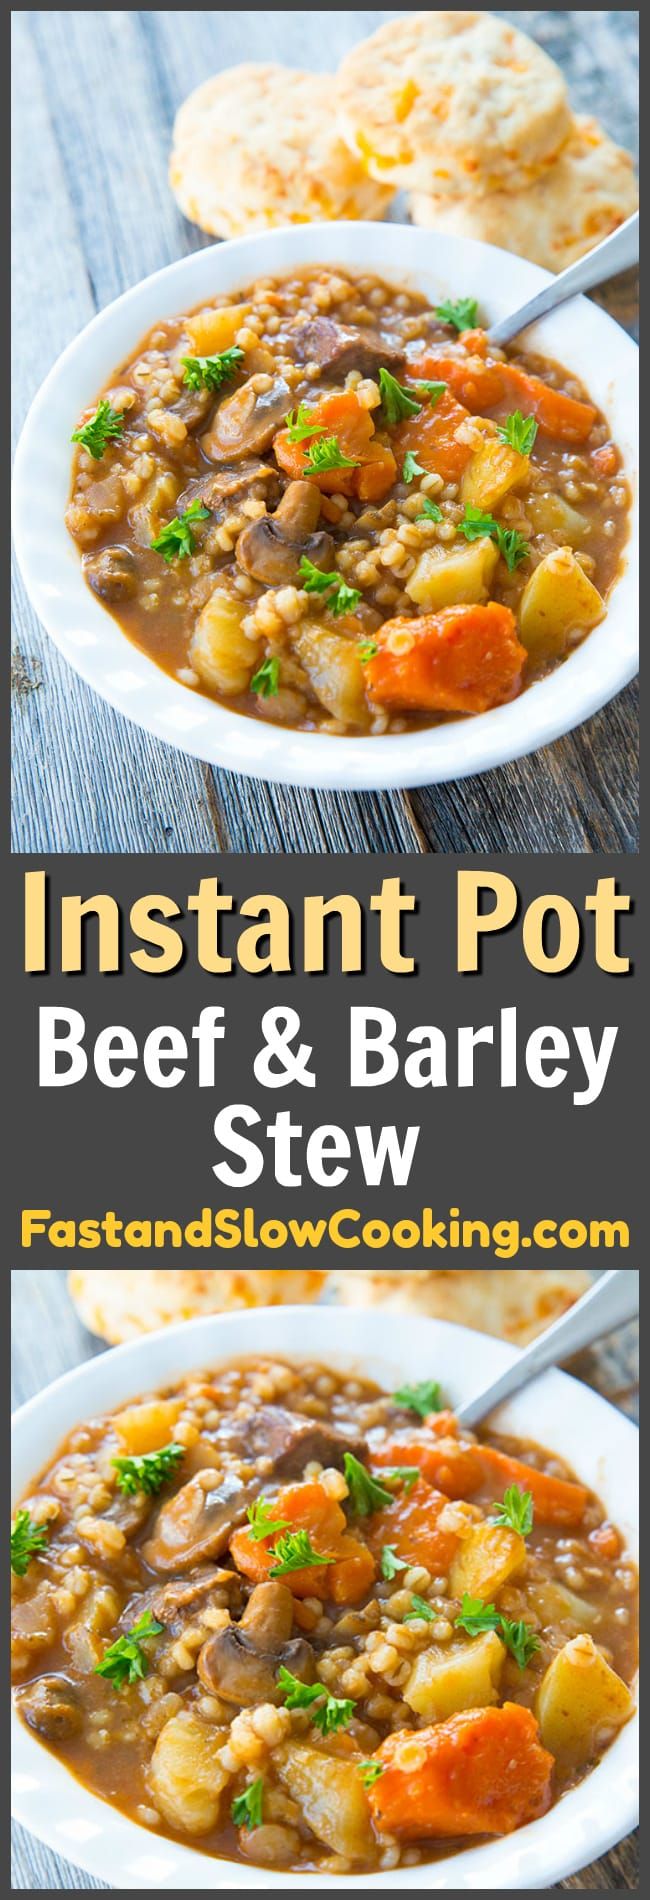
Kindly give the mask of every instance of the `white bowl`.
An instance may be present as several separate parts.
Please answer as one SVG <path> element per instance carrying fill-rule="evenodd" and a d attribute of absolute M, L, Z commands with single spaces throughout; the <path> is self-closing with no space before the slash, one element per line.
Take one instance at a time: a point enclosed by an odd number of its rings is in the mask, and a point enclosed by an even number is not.
<path fill-rule="evenodd" d="M 524 260 L 475 241 L 392 224 L 334 223 L 287 228 L 202 249 L 143 281 L 101 312 L 64 352 L 33 401 L 17 451 L 14 482 L 14 533 L 23 577 L 34 608 L 70 664 L 112 705 L 160 738 L 210 763 L 279 783 L 354 790 L 409 786 L 451 780 L 494 767 L 541 747 L 589 717 L 632 678 L 638 666 L 636 473 L 637 467 L 637 350 L 625 333 L 597 306 L 579 297 L 530 332 L 531 344 L 579 374 L 604 412 L 623 454 L 635 497 L 632 533 L 605 619 L 556 671 L 511 703 L 481 715 L 421 731 L 370 738 L 346 738 L 292 731 L 238 714 L 176 682 L 130 641 L 83 580 L 79 556 L 62 520 L 70 487 L 70 435 L 79 414 L 156 321 L 247 285 L 258 276 L 319 262 L 369 271 L 426 293 L 435 303 L 447 295 L 475 295 L 483 318 L 490 322 L 522 304 L 548 279 L 548 273 Z"/>
<path fill-rule="evenodd" d="M 516 1349 L 478 1333 L 437 1320 L 378 1311 L 288 1307 L 202 1318 L 110 1351 L 57 1381 L 18 1412 L 14 1419 L 12 1495 L 15 1504 L 73 1426 L 192 1370 L 216 1367 L 242 1354 L 327 1362 L 396 1390 L 405 1379 L 441 1374 L 450 1403 L 459 1403 L 515 1359 Z M 121 1890 L 243 1888 L 287 1890 L 287 1875 L 217 1860 L 144 1829 L 89 1792 L 25 1728 L 13 1712 L 13 1814 L 51 1848 Z M 588 1864 L 631 1830 L 638 1820 L 637 1717 L 620 1734 L 594 1772 L 543 1818 L 504 1839 L 434 1862 L 387 1873 L 354 1876 L 354 1890 L 547 1887 Z M 638 1555 L 637 1433 L 633 1425 L 588 1388 L 554 1371 L 509 1403 L 498 1414 L 499 1427 L 534 1439 L 567 1459 L 598 1494 L 624 1535 L 630 1554 Z M 335 1877 L 300 1875 L 301 1890 L 342 1886 Z"/>

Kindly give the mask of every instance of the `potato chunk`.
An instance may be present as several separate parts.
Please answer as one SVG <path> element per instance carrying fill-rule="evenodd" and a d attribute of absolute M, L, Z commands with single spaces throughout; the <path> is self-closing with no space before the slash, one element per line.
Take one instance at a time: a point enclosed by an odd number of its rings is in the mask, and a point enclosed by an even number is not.
<path fill-rule="evenodd" d="M 149 1772 L 149 1787 L 154 1804 L 168 1824 L 179 1831 L 197 1835 L 207 1833 L 217 1824 L 221 1795 L 229 1778 L 218 1759 L 218 1750 L 225 1737 L 189 1710 L 183 1710 L 173 1717 L 162 1730 L 157 1740 Z"/>
<path fill-rule="evenodd" d="M 543 1743 L 563 1768 L 571 1770 L 586 1765 L 628 1720 L 634 1709 L 634 1700 L 627 1686 L 605 1661 L 588 1634 L 573 1637 L 555 1657 L 544 1676 L 537 1699 L 537 1711 Z"/>
<path fill-rule="evenodd" d="M 402 1693 L 406 1702 L 416 1713 L 431 1722 L 443 1720 L 459 1711 L 493 1705 L 498 1702 L 498 1688 L 506 1651 L 495 1631 L 489 1631 L 479 1638 L 443 1649 L 432 1648 L 417 1658 L 407 1684 Z"/>
<path fill-rule="evenodd" d="M 173 1441 L 174 1428 L 181 1408 L 179 1401 L 156 1399 L 128 1407 L 114 1418 L 114 1425 L 129 1455 L 137 1456 L 157 1450 Z"/>
<path fill-rule="evenodd" d="M 478 507 L 486 511 L 494 508 L 508 492 L 523 485 L 529 478 L 529 459 L 496 437 L 490 437 L 474 452 L 462 478 L 460 490 L 461 501 L 466 505 Z"/>
<path fill-rule="evenodd" d="M 186 352 L 202 356 L 218 354 L 234 345 L 237 332 L 246 325 L 246 320 L 251 308 L 250 304 L 242 304 L 235 306 L 226 306 L 214 310 L 206 309 L 186 319 L 185 328 L 191 348 Z"/>
<path fill-rule="evenodd" d="M 364 670 L 358 655 L 356 642 L 313 622 L 307 622 L 302 625 L 294 640 L 295 648 L 320 702 L 335 719 L 366 729 L 370 722 L 365 695 Z"/>
<path fill-rule="evenodd" d="M 200 613 L 189 649 L 190 662 L 204 684 L 212 691 L 226 695 L 234 695 L 246 691 L 262 653 L 262 640 L 248 639 L 242 630 L 244 618 L 249 610 L 248 604 L 236 600 L 221 587 L 216 587 Z"/>
<path fill-rule="evenodd" d="M 433 549 L 426 550 L 421 556 L 412 575 L 406 585 L 406 591 L 414 602 L 430 611 L 465 602 L 484 602 L 488 599 L 490 583 L 499 558 L 497 545 L 487 536 L 443 555 Z"/>
<path fill-rule="evenodd" d="M 486 1602 L 491 1601 L 505 1584 L 522 1569 L 527 1556 L 525 1539 L 509 1528 L 487 1523 L 474 1525 L 462 1542 L 460 1550 L 452 1563 L 449 1575 L 449 1587 L 452 1596 L 468 1595 Z"/>
<path fill-rule="evenodd" d="M 526 585 L 519 605 L 519 631 L 522 642 L 530 653 L 545 652 L 557 658 L 564 650 L 571 630 L 589 630 L 602 619 L 605 611 L 605 603 L 582 569 L 568 545 L 549 553 L 534 571 Z"/>
<path fill-rule="evenodd" d="M 526 504 L 526 512 L 530 517 L 537 532 L 554 534 L 561 533 L 565 542 L 573 546 L 579 546 L 588 534 L 590 525 L 588 519 L 569 504 L 561 495 L 551 492 L 542 492 L 541 494 L 531 495 Z"/>
<path fill-rule="evenodd" d="M 370 1859 L 373 1852 L 373 1839 L 367 1797 L 354 1760 L 331 1756 L 307 1745 L 290 1743 L 273 1759 L 276 1770 L 316 1837 L 334 1852 L 352 1860 Z"/>

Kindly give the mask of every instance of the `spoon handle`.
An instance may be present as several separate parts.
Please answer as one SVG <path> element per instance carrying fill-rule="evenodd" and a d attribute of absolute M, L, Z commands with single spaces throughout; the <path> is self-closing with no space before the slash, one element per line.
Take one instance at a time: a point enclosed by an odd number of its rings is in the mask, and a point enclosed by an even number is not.
<path fill-rule="evenodd" d="M 617 229 L 586 255 L 555 277 L 527 303 L 512 314 L 490 327 L 487 333 L 491 343 L 501 346 L 506 344 L 532 323 L 571 297 L 587 290 L 635 264 L 639 258 L 639 214 L 637 211 Z"/>
<path fill-rule="evenodd" d="M 457 1409 L 457 1417 L 462 1424 L 472 1428 L 499 1404 L 549 1367 L 582 1350 L 635 1316 L 639 1309 L 639 1270 L 611 1270 L 603 1275 L 574 1306 L 519 1355 L 514 1364 L 485 1389 Z"/>

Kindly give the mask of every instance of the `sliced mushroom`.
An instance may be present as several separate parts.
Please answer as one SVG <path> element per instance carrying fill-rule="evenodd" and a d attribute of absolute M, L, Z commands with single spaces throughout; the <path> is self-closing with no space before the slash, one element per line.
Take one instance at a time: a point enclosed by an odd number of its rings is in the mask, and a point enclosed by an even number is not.
<path fill-rule="evenodd" d="M 82 1723 L 82 1711 L 78 1693 L 71 1683 L 62 1675 L 44 1675 L 17 1692 L 17 1703 L 20 1714 L 28 1726 L 39 1734 L 45 1741 L 55 1744 L 65 1741 L 80 1730 Z"/>
<path fill-rule="evenodd" d="M 294 581 L 298 575 L 301 558 L 306 555 L 315 566 L 327 571 L 334 558 L 334 542 L 327 532 L 315 532 L 320 512 L 320 494 L 313 482 L 299 481 L 290 482 L 273 516 L 267 515 L 253 522 L 242 531 L 236 545 L 236 557 L 239 564 L 249 575 L 272 586 L 280 586 Z"/>
<path fill-rule="evenodd" d="M 292 397 L 288 386 L 282 377 L 277 376 L 261 391 L 257 386 L 260 381 L 267 381 L 266 377 L 253 376 L 231 395 L 223 400 L 216 411 L 211 430 L 201 438 L 201 448 L 208 459 L 216 463 L 226 462 L 246 456 L 263 454 L 270 445 L 274 435 L 291 407 Z"/>
<path fill-rule="evenodd" d="M 199 1678 L 207 1691 L 244 1707 L 263 1702 L 282 1700 L 276 1679 L 281 1664 L 302 1681 L 312 1684 L 315 1678 L 315 1660 L 311 1645 L 303 1638 L 290 1638 L 293 1621 L 293 1601 L 290 1591 L 280 1582 L 268 1582 L 255 1586 L 241 1621 L 210 1637 L 200 1652 L 197 1666 Z"/>
<path fill-rule="evenodd" d="M 199 1473 L 163 1504 L 157 1515 L 152 1535 L 143 1548 L 144 1559 L 154 1570 L 166 1573 L 185 1570 L 196 1563 L 215 1558 L 226 1548 L 235 1529 L 244 1519 L 248 1505 L 257 1497 L 260 1487 L 258 1479 L 246 1484 L 231 1472 L 217 1482 L 214 1470 L 206 1470 Z"/>
<path fill-rule="evenodd" d="M 180 516 L 194 500 L 198 500 L 213 513 L 217 513 L 222 504 L 229 505 L 246 490 L 263 481 L 267 486 L 267 499 L 274 499 L 279 485 L 278 471 L 270 463 L 257 459 L 251 459 L 232 466 L 225 466 L 218 471 L 188 485 L 178 497 L 174 507 Z"/>
<path fill-rule="evenodd" d="M 82 562 L 83 573 L 90 587 L 101 599 L 113 603 L 122 602 L 133 598 L 137 590 L 138 575 L 136 561 L 130 549 L 124 546 L 110 546 L 83 557 Z"/>

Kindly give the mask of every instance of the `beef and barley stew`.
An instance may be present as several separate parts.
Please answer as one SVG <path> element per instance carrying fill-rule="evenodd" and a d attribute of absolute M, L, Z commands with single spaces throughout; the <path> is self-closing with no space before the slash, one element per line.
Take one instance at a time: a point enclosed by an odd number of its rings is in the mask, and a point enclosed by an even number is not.
<path fill-rule="evenodd" d="M 15 1696 L 21 1717 L 85 1784 L 143 1825 L 220 1857 L 242 1857 L 261 1866 L 344 1874 L 414 1865 L 481 1837 L 505 1834 L 541 1815 L 592 1767 L 630 1715 L 636 1655 L 636 1572 L 597 1500 L 556 1458 L 533 1445 L 461 1432 L 433 1380 L 385 1396 L 376 1386 L 312 1364 L 298 1368 L 263 1360 L 196 1376 L 75 1429 L 24 1501 L 13 1526 Z"/>
<path fill-rule="evenodd" d="M 431 308 L 422 294 L 320 268 L 281 280 L 265 278 L 228 300 L 155 325 L 75 431 L 76 453 L 67 524 L 82 551 L 84 576 L 130 637 L 175 678 L 239 711 L 302 729 L 344 734 L 399 732 L 501 705 L 560 662 L 601 618 L 621 561 L 630 496 L 606 422 L 574 377 L 548 361 L 490 347 L 469 298 Z"/>

